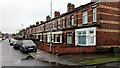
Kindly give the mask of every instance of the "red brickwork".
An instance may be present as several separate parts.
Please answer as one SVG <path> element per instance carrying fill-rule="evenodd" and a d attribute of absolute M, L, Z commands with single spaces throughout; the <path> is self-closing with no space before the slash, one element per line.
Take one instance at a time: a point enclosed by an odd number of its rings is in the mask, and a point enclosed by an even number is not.
<path fill-rule="evenodd" d="M 118 45 L 119 38 L 118 37 L 119 35 L 115 32 L 110 32 L 112 33 L 107 32 L 103 32 L 97 31 L 97 46 L 101 46 L 114 45 Z"/>
<path fill-rule="evenodd" d="M 54 46 L 52 46 L 52 53 L 55 54 L 69 54 L 73 53 L 71 54 L 84 53 L 91 53 L 96 52 L 96 47 L 78 47 L 65 45 L 63 44 L 64 45 L 58 44 Z M 38 45 L 38 49 L 39 48 L 49 53 L 50 53 L 50 49 L 49 45 L 47 45 L 43 44 L 45 45 L 41 44 L 43 45 Z"/>
<path fill-rule="evenodd" d="M 98 28 L 103 29 L 110 29 L 117 30 L 120 26 L 117 25 L 119 24 L 111 24 L 101 23 L 101 27 L 97 28 L 100 29 Z M 111 27 L 108 27 L 109 26 Z"/>
<path fill-rule="evenodd" d="M 97 40 L 97 42 L 96 40 L 97 44 L 96 42 L 97 46 L 108 46 L 106 47 L 120 46 L 119 43 L 120 45 L 119 37 L 120 39 L 120 32 L 113 32 L 113 30 L 120 30 L 119 27 L 120 29 L 120 23 L 114 24 L 114 22 L 120 22 L 119 18 L 120 20 L 119 16 L 118 16 L 120 11 L 112 9 L 106 8 L 98 8 L 98 20 L 103 20 L 107 21 L 107 23 L 105 22 L 101 22 L 100 28 L 99 26 L 98 29 L 106 29 L 104 30 L 108 29 L 106 30 L 111 30 L 111 32 L 105 31 L 97 31 L 97 38 L 96 36 Z M 102 2 L 98 4 L 102 5 L 107 6 L 107 7 L 118 8 L 119 6 L 118 2 L 110 2 L 106 3 Z M 114 21 L 112 23 L 109 21 Z"/>

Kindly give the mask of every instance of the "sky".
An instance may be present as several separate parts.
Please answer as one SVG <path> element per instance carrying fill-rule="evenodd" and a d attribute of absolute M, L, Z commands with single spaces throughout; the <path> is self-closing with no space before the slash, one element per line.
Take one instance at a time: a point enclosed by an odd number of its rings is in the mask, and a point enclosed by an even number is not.
<path fill-rule="evenodd" d="M 31 25 L 35 24 L 35 22 L 40 21 L 44 21 L 46 20 L 46 16 L 49 15 L 50 15 L 50 0 L 0 0 L 0 31 L 2 31 L 4 33 L 14 33 L 18 32 L 23 28 L 25 28 Z M 61 14 L 67 12 L 67 4 L 70 3 L 74 4 L 76 8 L 77 7 L 81 5 L 83 5 L 90 2 L 92 0 L 52 0 L 53 4 L 52 2 L 52 10 L 54 14 L 54 11 L 60 11 Z"/>

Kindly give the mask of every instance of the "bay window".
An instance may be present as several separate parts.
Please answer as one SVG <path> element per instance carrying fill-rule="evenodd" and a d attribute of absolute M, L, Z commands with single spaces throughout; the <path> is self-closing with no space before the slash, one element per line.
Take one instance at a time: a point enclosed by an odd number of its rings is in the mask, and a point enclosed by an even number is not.
<path fill-rule="evenodd" d="M 77 29 L 75 31 L 75 45 L 83 46 L 87 46 L 96 45 L 96 27 L 91 27 L 91 28 Z"/>

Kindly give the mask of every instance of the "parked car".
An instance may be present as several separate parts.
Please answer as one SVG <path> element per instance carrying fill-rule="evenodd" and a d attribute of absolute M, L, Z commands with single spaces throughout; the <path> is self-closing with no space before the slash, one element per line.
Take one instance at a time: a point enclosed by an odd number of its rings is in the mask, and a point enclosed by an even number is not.
<path fill-rule="evenodd" d="M 15 50 L 19 50 L 21 45 L 22 45 L 22 41 L 21 40 L 17 40 L 13 45 L 13 47 Z"/>
<path fill-rule="evenodd" d="M 14 46 L 13 45 L 16 41 L 16 40 L 12 38 L 10 39 L 9 40 L 10 46 Z"/>
<path fill-rule="evenodd" d="M 24 40 L 23 39 L 22 44 L 20 47 L 20 51 L 24 53 L 32 52 L 36 52 L 37 51 L 37 47 L 35 43 L 31 40 Z"/>

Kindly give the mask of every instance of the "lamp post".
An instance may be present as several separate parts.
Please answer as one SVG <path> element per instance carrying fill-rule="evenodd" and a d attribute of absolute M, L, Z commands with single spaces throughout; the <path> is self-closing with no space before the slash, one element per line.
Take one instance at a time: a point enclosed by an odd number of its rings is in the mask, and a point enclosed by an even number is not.
<path fill-rule="evenodd" d="M 52 0 L 50 0 L 50 18 L 51 16 L 50 23 L 50 52 L 52 55 Z"/>

